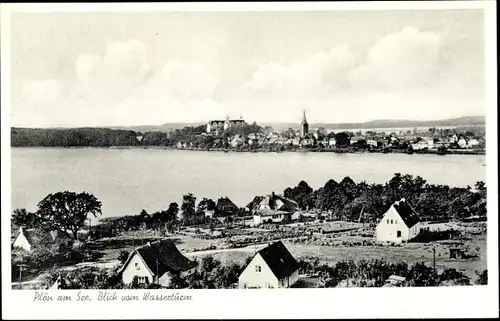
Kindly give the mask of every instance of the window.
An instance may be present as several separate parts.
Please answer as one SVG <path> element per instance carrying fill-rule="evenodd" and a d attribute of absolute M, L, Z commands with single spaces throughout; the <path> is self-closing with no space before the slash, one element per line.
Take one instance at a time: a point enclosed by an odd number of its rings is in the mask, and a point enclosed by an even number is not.
<path fill-rule="evenodd" d="M 397 237 L 400 238 L 401 236 L 401 231 L 397 231 Z"/>
<path fill-rule="evenodd" d="M 391 223 L 390 222 L 389 218 L 388 220 L 387 218 L 387 224 Z"/>
<path fill-rule="evenodd" d="M 393 220 L 391 220 L 391 224 L 393 224 Z"/>
<path fill-rule="evenodd" d="M 397 220 L 395 220 L 395 224 L 397 224 Z"/>
<path fill-rule="evenodd" d="M 138 283 L 142 284 L 144 283 L 148 283 L 148 278 L 145 276 L 138 276 Z"/>
<path fill-rule="evenodd" d="M 135 263 L 135 268 L 136 270 L 140 270 L 139 263 Z"/>
<path fill-rule="evenodd" d="M 261 272 L 261 266 L 260 265 L 256 265 L 255 267 L 255 271 L 257 272 Z"/>

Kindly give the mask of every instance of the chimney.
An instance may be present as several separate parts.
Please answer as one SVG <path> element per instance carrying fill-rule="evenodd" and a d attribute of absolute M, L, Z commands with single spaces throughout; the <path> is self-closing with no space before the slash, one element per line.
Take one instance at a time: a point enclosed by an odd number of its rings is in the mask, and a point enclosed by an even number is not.
<path fill-rule="evenodd" d="M 19 228 L 19 232 L 22 233 L 23 233 L 23 228 L 21 225 Z"/>

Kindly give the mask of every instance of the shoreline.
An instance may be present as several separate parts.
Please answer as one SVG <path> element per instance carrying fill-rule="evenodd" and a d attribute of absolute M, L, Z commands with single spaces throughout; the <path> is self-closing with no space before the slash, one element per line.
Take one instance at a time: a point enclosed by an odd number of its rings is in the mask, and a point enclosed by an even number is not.
<path fill-rule="evenodd" d="M 313 149 L 296 148 L 287 150 L 276 150 L 258 149 L 252 150 L 246 149 L 240 150 L 232 148 L 227 149 L 221 148 L 197 148 L 193 147 L 179 148 L 171 146 L 90 146 L 76 146 L 72 147 L 56 146 L 11 146 L 11 148 L 21 149 L 25 148 L 36 149 L 145 149 L 168 150 L 191 151 L 195 152 L 199 151 L 206 152 L 242 153 L 289 153 L 293 152 L 298 153 L 325 153 L 348 154 L 393 154 L 406 154 L 410 155 L 414 154 L 421 155 L 429 154 L 434 155 L 439 155 L 437 150 L 415 151 L 411 154 L 403 150 L 392 150 L 388 152 L 384 152 L 379 150 L 361 150 L 339 149 L 335 148 Z M 451 149 L 453 150 L 447 150 L 445 154 L 440 156 L 453 155 L 471 155 L 482 156 L 486 155 L 486 150 L 481 150 Z"/>

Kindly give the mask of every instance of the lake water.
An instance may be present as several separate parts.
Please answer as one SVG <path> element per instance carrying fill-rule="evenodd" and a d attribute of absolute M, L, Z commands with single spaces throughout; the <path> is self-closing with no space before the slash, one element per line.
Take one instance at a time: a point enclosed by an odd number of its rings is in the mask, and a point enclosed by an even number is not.
<path fill-rule="evenodd" d="M 78 192 L 86 191 L 96 196 L 102 203 L 103 216 L 115 216 L 137 214 L 144 208 L 149 212 L 166 209 L 170 202 L 181 202 L 183 194 L 191 192 L 197 197 L 216 198 L 226 196 L 240 206 L 245 206 L 257 195 L 263 195 L 271 192 L 282 193 L 285 188 L 297 185 L 302 179 L 315 189 L 323 185 L 330 179 L 340 180 L 347 175 L 357 182 L 361 181 L 385 183 L 397 172 L 421 176 L 430 183 L 457 186 L 473 185 L 486 177 L 485 155 L 434 155 L 380 154 L 292 153 L 234 153 L 147 149 L 70 149 L 12 148 L 12 209 L 21 208 L 35 210 L 38 202 L 50 193 L 67 190 Z"/>

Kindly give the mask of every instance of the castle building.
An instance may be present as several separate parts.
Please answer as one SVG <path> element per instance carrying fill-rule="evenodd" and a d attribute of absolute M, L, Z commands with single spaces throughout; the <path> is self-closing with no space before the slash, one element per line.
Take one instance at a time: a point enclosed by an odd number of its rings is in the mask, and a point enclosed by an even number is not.
<path fill-rule="evenodd" d="M 303 112 L 303 118 L 301 124 L 301 137 L 305 137 L 308 134 L 309 130 L 308 124 L 306 118 L 305 109 Z"/>
<path fill-rule="evenodd" d="M 246 123 L 242 118 L 240 115 L 240 119 L 236 119 L 230 120 L 228 115 L 225 120 L 212 120 L 208 122 L 206 132 L 209 133 L 215 132 L 219 133 L 228 129 L 231 128 L 244 125 Z"/>

